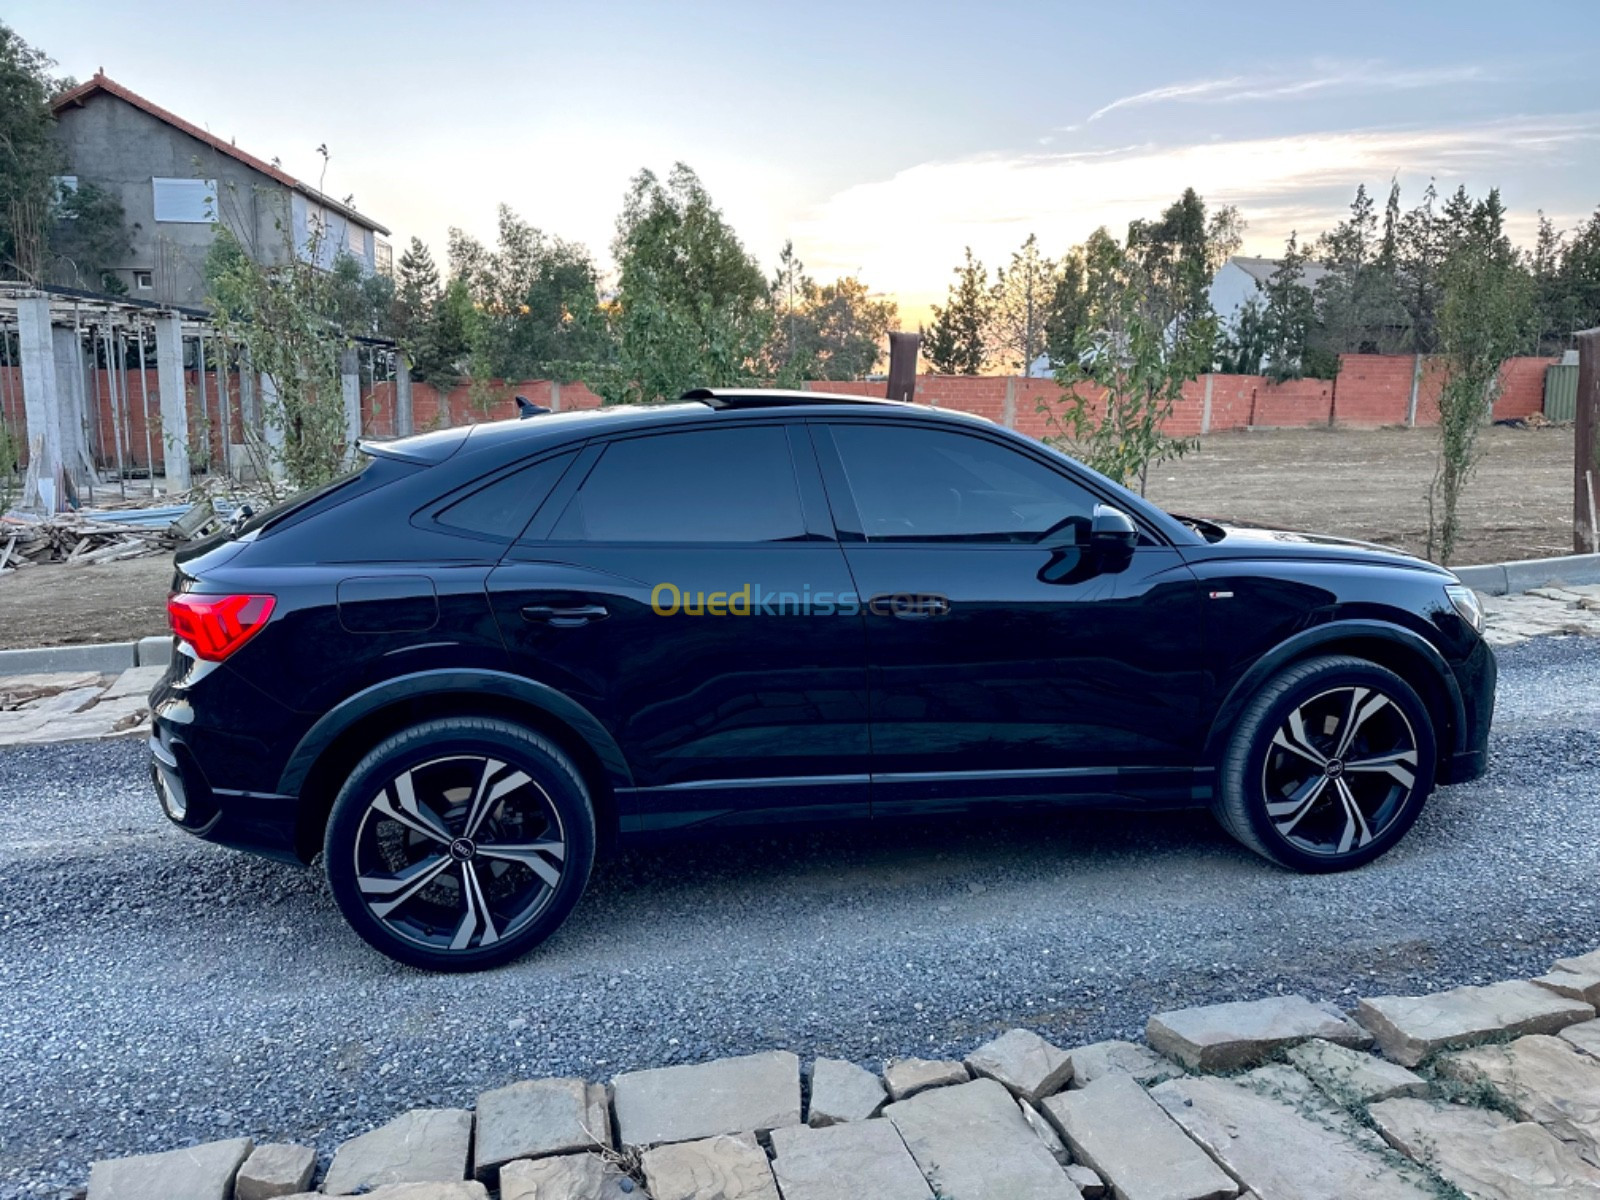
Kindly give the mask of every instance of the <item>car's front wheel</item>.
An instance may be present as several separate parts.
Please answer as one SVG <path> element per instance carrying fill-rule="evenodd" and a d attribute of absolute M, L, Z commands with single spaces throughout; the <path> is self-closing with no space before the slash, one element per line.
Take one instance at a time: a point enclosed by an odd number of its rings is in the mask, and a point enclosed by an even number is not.
<path fill-rule="evenodd" d="M 466 717 L 431 720 L 389 736 L 364 757 L 348 777 L 333 806 L 324 842 L 325 867 L 334 898 L 354 930 L 377 950 L 403 963 L 432 970 L 477 970 L 508 962 L 544 940 L 565 920 L 584 890 L 595 854 L 594 814 L 582 777 L 561 749 L 540 735 L 505 720 Z"/>
<path fill-rule="evenodd" d="M 1284 866 L 1305 872 L 1328 872 L 1358 867 L 1382 855 L 1406 834 L 1433 788 L 1436 758 L 1435 734 L 1427 709 L 1413 688 L 1393 672 L 1363 659 L 1328 655 L 1294 664 L 1271 680 L 1249 701 L 1229 739 L 1221 763 L 1214 811 L 1224 827 L 1245 846 Z"/>

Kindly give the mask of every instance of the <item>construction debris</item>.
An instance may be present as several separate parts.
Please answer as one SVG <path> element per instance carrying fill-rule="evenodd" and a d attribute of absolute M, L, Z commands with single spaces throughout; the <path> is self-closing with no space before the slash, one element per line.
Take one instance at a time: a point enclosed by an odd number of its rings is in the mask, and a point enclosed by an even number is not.
<path fill-rule="evenodd" d="M 97 520 L 88 515 L 65 513 L 42 518 L 9 515 L 0 520 L 0 573 L 48 563 L 65 563 L 70 566 L 85 566 L 153 554 L 170 553 L 187 537 L 172 533 L 173 526 L 157 529 Z M 216 522 L 212 511 L 206 523 Z"/>

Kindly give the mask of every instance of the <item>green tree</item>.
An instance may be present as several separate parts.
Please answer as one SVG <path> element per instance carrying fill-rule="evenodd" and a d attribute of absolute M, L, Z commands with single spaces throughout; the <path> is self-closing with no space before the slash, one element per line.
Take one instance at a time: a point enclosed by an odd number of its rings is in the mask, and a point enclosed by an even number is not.
<path fill-rule="evenodd" d="M 273 382 L 273 394 L 263 415 L 266 422 L 283 433 L 281 449 L 251 444 L 261 469 L 281 470 L 293 488 L 313 487 L 329 481 L 343 470 L 349 456 L 340 375 L 340 357 L 354 343 L 339 322 L 349 301 L 347 281 L 314 265 L 316 246 L 314 240 L 305 259 L 295 253 L 285 230 L 283 262 L 270 267 L 255 260 L 228 226 L 219 226 L 207 258 L 208 305 L 215 315 L 216 327 L 227 342 L 246 351 L 254 368 Z"/>
<path fill-rule="evenodd" d="M 481 319 L 473 323 L 471 351 L 479 373 L 509 380 L 546 376 L 566 381 L 576 377 L 582 365 L 605 358 L 605 334 L 599 308 L 599 274 L 585 247 L 548 236 L 521 218 L 509 206 L 500 205 L 496 245 L 491 251 L 457 229 L 450 230 L 451 276 L 463 282 Z"/>
<path fill-rule="evenodd" d="M 38 281 L 45 276 L 49 216 L 56 189 L 52 178 L 60 172 L 60 153 L 53 137 L 54 120 L 48 103 L 52 95 L 71 83 L 52 76 L 53 60 L 21 39 L 10 27 L 0 22 L 0 274 Z"/>
<path fill-rule="evenodd" d="M 897 320 L 897 307 L 894 301 L 874 298 L 861 280 L 853 276 L 845 276 L 830 285 L 811 285 L 806 294 L 804 314 L 814 347 L 809 357 L 816 363 L 816 378 L 830 381 L 860 379 L 871 373 L 887 352 L 888 333 Z"/>
<path fill-rule="evenodd" d="M 1046 350 L 1046 330 L 1058 279 L 1056 263 L 1040 254 L 1036 235 L 1030 234 L 1019 250 L 1013 253 L 1009 265 L 998 268 L 991 294 L 988 334 L 992 358 L 1030 377 L 1035 360 Z"/>
<path fill-rule="evenodd" d="M 958 280 L 951 285 L 945 306 L 932 306 L 932 318 L 924 337 L 923 352 L 938 373 L 956 375 L 979 375 L 988 361 L 987 333 L 993 300 L 986 269 L 966 247 L 964 264 L 954 269 Z"/>
<path fill-rule="evenodd" d="M 1348 218 L 1316 240 L 1315 257 L 1327 270 L 1314 288 L 1317 322 L 1308 347 L 1336 364 L 1338 355 L 1346 353 L 1393 353 L 1405 343 L 1406 317 L 1400 304 L 1393 265 L 1384 262 L 1379 233 L 1379 218 L 1364 185 L 1359 185 Z"/>
<path fill-rule="evenodd" d="M 1208 313 L 1177 320 L 1171 310 L 1177 293 L 1148 274 L 1143 244 L 1123 248 L 1101 230 L 1086 249 L 1092 299 L 1075 354 L 1055 372 L 1065 396 L 1059 401 L 1040 400 L 1039 408 L 1051 432 L 1047 437 L 1111 478 L 1145 490 L 1150 466 L 1184 454 L 1196 443 L 1166 435 L 1163 428 L 1181 394 L 1183 384 L 1210 368 L 1216 333 L 1216 319 Z"/>
<path fill-rule="evenodd" d="M 1571 333 L 1600 325 L 1600 209 L 1572 233 L 1563 250 L 1557 280 L 1560 302 L 1558 322 L 1566 327 L 1561 330 L 1564 344 L 1571 345 Z"/>
<path fill-rule="evenodd" d="M 612 248 L 619 274 L 613 321 L 616 362 L 585 367 L 585 380 L 610 403 L 637 402 L 674 397 L 690 387 L 753 384 L 763 379 L 773 322 L 771 296 L 764 275 L 728 225 L 693 170 L 679 162 L 664 182 L 647 169 L 634 178 L 625 198 Z"/>
<path fill-rule="evenodd" d="M 1459 538 L 1458 502 L 1480 458 L 1478 435 L 1488 419 L 1501 386 L 1503 361 L 1525 346 L 1532 319 L 1532 283 L 1503 229 L 1503 212 L 1496 189 L 1486 199 L 1452 215 L 1454 247 L 1440 269 L 1441 300 L 1437 314 L 1437 341 L 1445 366 L 1445 380 L 1439 401 L 1439 459 L 1428 493 L 1429 523 L 1428 556 L 1448 565 Z"/>
<path fill-rule="evenodd" d="M 459 378 L 459 362 L 467 347 L 459 340 L 452 345 L 444 336 L 441 328 L 443 291 L 439 272 L 428 246 L 414 235 L 397 262 L 392 322 L 395 338 L 408 359 L 413 377 L 450 386 Z"/>
<path fill-rule="evenodd" d="M 1216 369 L 1222 373 L 1251 375 L 1260 374 L 1269 349 L 1264 305 L 1259 297 L 1251 297 L 1239 310 L 1229 327 L 1219 330 L 1216 358 Z"/>
<path fill-rule="evenodd" d="M 57 282 L 112 294 L 123 294 L 127 289 L 114 269 L 127 263 L 132 255 L 132 242 L 121 200 L 112 193 L 85 180 L 75 188 L 62 187 L 50 213 L 48 250 L 50 261 L 49 276 Z"/>
<path fill-rule="evenodd" d="M 1269 377 L 1276 381 L 1299 378 L 1308 373 L 1308 343 L 1316 318 L 1314 294 L 1304 283 L 1304 268 L 1310 256 L 1299 246 L 1297 233 L 1292 232 L 1286 243 L 1284 254 L 1264 289 L 1265 303 L 1262 314 L 1263 364 Z"/>
<path fill-rule="evenodd" d="M 1076 352 L 1076 345 L 1088 312 L 1087 279 L 1084 248 L 1080 246 L 1070 249 L 1058 265 L 1057 277 L 1046 316 L 1045 331 L 1046 352 L 1055 366 L 1064 363 Z"/>
<path fill-rule="evenodd" d="M 779 256 L 779 264 L 770 285 L 774 313 L 773 336 L 768 352 L 772 374 L 787 387 L 817 375 L 817 367 L 808 344 L 809 323 L 805 311 L 808 293 L 815 285 L 804 273 L 804 265 L 796 255 L 791 240 L 786 242 Z"/>

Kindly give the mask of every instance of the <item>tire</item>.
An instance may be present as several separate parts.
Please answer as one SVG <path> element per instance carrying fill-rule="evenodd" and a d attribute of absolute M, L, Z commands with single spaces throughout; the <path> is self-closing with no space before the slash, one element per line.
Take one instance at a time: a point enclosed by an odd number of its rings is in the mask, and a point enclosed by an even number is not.
<path fill-rule="evenodd" d="M 1397 843 L 1414 823 L 1435 783 L 1436 736 L 1429 713 L 1413 688 L 1388 669 L 1355 657 L 1327 656 L 1296 663 L 1269 681 L 1247 704 L 1223 751 L 1213 812 L 1225 829 L 1245 846 L 1277 864 L 1300 872 L 1319 873 L 1353 869 L 1376 859 Z"/>
<path fill-rule="evenodd" d="M 349 924 L 369 945 L 398 962 L 425 969 L 448 972 L 482 970 L 510 962 L 543 941 L 565 921 L 585 888 L 595 855 L 596 835 L 593 808 L 580 774 L 559 747 L 528 729 L 500 719 L 460 717 L 430 720 L 387 737 L 356 765 L 335 799 L 324 839 L 324 864 L 332 894 Z"/>

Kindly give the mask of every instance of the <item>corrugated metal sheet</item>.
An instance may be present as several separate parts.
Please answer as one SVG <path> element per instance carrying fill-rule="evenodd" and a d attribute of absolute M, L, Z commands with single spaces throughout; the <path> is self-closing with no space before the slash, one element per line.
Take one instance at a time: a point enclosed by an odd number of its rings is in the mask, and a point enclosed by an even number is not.
<path fill-rule="evenodd" d="M 1545 416 L 1552 421 L 1575 421 L 1578 378 L 1579 368 L 1575 365 L 1551 365 L 1546 372 L 1543 410 Z"/>

